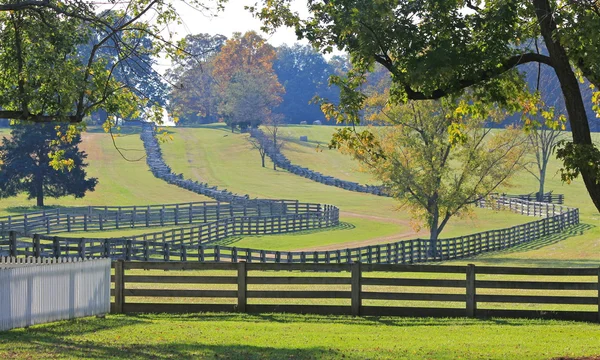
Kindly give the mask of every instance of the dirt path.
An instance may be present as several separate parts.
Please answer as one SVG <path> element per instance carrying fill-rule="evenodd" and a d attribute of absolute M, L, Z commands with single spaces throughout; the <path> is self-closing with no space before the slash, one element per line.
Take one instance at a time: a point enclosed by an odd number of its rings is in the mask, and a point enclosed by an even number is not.
<path fill-rule="evenodd" d="M 298 249 L 292 251 L 324 251 L 367 246 L 368 245 L 372 245 L 389 243 L 421 237 L 427 235 L 427 230 L 422 230 L 418 232 L 412 230 L 397 233 L 395 234 L 365 240 L 341 243 Z M 351 217 L 367 219 L 396 224 L 406 226 L 410 228 L 410 222 L 406 220 L 386 218 L 377 216 L 354 213 L 346 212 L 340 212 L 340 217 Z"/>

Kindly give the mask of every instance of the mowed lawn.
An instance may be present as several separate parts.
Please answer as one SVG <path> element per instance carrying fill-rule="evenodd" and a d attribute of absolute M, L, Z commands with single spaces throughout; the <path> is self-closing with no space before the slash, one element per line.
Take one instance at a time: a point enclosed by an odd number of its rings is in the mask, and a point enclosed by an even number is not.
<path fill-rule="evenodd" d="M 69 196 L 57 199 L 45 198 L 45 204 L 49 207 L 62 206 L 115 205 L 141 205 L 198 201 L 210 201 L 210 199 L 169 184 L 154 177 L 149 170 L 144 157 L 145 153 L 142 142 L 139 137 L 139 129 L 131 129 L 126 133 L 115 139 L 116 144 L 130 161 L 123 158 L 114 147 L 110 135 L 101 131 L 96 131 L 83 133 L 81 147 L 88 155 L 87 161 L 89 165 L 86 169 L 89 176 L 98 178 L 99 182 L 94 192 L 88 192 L 84 198 L 79 199 Z M 21 195 L 17 197 L 0 199 L 0 215 L 8 215 L 29 210 L 35 210 L 35 200 L 28 200 L 26 195 Z M 9 129 L 0 129 L 0 137 L 10 135 Z"/>
<path fill-rule="evenodd" d="M 33 327 L 0 333 L 0 358 L 7 359 L 213 359 L 481 359 L 548 359 L 566 356 L 575 357 L 600 354 L 600 327 L 596 324 L 550 321 L 506 320 L 433 319 L 305 316 L 268 314 L 254 315 L 230 314 L 193 314 L 177 316 L 159 315 L 109 316 L 105 319 L 89 318 Z"/>

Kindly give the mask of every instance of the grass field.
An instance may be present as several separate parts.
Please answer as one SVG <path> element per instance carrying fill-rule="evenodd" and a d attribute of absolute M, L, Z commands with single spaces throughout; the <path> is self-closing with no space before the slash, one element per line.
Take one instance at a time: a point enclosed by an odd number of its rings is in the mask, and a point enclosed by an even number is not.
<path fill-rule="evenodd" d="M 233 359 L 543 359 L 600 355 L 600 329 L 597 324 L 550 321 L 510 320 L 433 319 L 305 316 L 278 314 L 243 315 L 239 314 L 148 315 L 134 316 L 109 315 L 106 319 L 89 318 L 0 332 L 0 358 L 141 359 L 194 359 L 198 358 Z M 395 204 L 391 199 L 350 192 L 316 183 L 285 172 L 260 167 L 258 154 L 251 150 L 243 135 L 230 133 L 219 125 L 200 128 L 174 129 L 175 141 L 162 145 L 167 163 L 177 172 L 240 193 L 248 193 L 254 197 L 284 198 L 335 204 L 342 210 L 342 224 L 334 229 L 273 236 L 257 236 L 226 239 L 223 244 L 279 250 L 316 248 L 348 244 L 395 241 L 403 236 L 416 237 L 410 228 L 407 214 L 394 210 Z M 49 204 L 65 206 L 96 204 L 126 205 L 171 202 L 201 201 L 206 199 L 153 178 L 144 161 L 130 163 L 119 157 L 107 134 L 92 132 L 84 135 L 83 147 L 89 154 L 89 174 L 101 178 L 97 190 L 85 198 L 49 200 Z M 539 266 L 600 266 L 600 220 L 580 180 L 571 185 L 562 185 L 558 176 L 550 176 L 547 188 L 566 195 L 567 204 L 581 208 L 582 224 L 563 233 L 501 252 L 449 263 L 456 264 Z M 301 144 L 290 140 L 285 153 L 292 161 L 323 173 L 363 183 L 373 183 L 366 174 L 358 173 L 349 158 L 333 151 L 312 152 L 317 143 Z M 446 237 L 523 223 L 534 219 L 505 212 L 478 210 L 475 218 L 455 220 L 442 235 Z M 326 142 L 332 129 L 328 127 L 298 127 L 287 127 L 284 132 L 291 140 L 303 134 L 316 142 Z M 19 212 L 32 204 L 23 197 L 0 200 L 0 214 Z M 118 138 L 119 146 L 128 149 L 127 156 L 139 157 L 142 145 L 136 134 Z M 510 192 L 535 192 L 535 182 L 530 175 L 520 174 Z M 119 236 L 144 232 L 148 229 L 134 229 L 101 233 L 89 232 L 85 236 Z M 553 175 L 559 168 L 558 161 L 552 161 L 549 172 Z M 568 290 L 562 295 L 595 296 Z M 420 306 L 444 306 L 449 304 L 421 302 Z M 431 288 L 412 287 L 415 292 L 436 291 Z M 526 294 L 541 295 L 546 291 L 533 290 Z M 553 309 L 554 305 L 542 305 L 546 309 Z M 294 303 L 305 303 L 311 300 L 298 300 Z"/>
<path fill-rule="evenodd" d="M 273 170 L 270 161 L 265 169 L 261 167 L 258 153 L 252 149 L 246 138 L 246 134 L 233 134 L 224 126 L 218 124 L 197 128 L 173 129 L 175 141 L 162 145 L 163 153 L 166 161 L 176 173 L 182 173 L 189 178 L 207 182 L 237 193 L 246 193 L 253 197 L 270 198 L 297 199 L 303 201 L 333 204 L 339 207 L 342 213 L 341 220 L 354 225 L 357 232 L 364 229 L 357 219 L 361 218 L 367 221 L 389 222 L 400 223 L 407 231 L 398 233 L 397 240 L 408 236 L 426 236 L 425 232 L 416 235 L 410 228 L 410 216 L 404 211 L 395 211 L 397 204 L 393 199 L 366 194 L 352 192 L 318 183 L 295 175 L 283 170 Z M 531 220 L 522 216 L 506 212 L 499 216 L 488 210 L 475 209 L 476 218 L 452 219 L 444 232 L 445 238 L 498 228 L 506 227 Z M 351 160 L 338 153 L 331 152 L 326 155 L 330 158 L 319 165 Z M 244 241 L 245 246 L 255 247 L 263 242 L 253 237 Z M 328 168 L 317 168 L 322 172 L 328 174 Z M 385 242 L 392 242 L 394 237 L 387 237 Z M 346 239 L 339 239 L 335 243 L 344 243 Z"/>
<path fill-rule="evenodd" d="M 105 319 L 90 318 L 33 327 L 0 334 L 0 358 L 65 359 L 206 359 L 395 359 L 547 359 L 565 356 L 571 357 L 600 354 L 600 328 L 594 324 L 549 321 L 441 319 L 384 318 L 366 318 L 280 315 L 199 314 L 178 316 L 156 315 L 130 316 L 110 316 Z"/>
<path fill-rule="evenodd" d="M 144 158 L 145 152 L 137 131 L 128 134 L 124 134 L 116 140 L 117 145 L 129 159 L 142 159 L 138 161 L 128 161 L 121 157 L 113 145 L 110 135 L 102 132 L 94 132 L 83 133 L 83 138 L 80 148 L 87 152 L 89 165 L 87 171 L 89 176 L 98 178 L 99 182 L 95 190 L 87 194 L 84 198 L 76 199 L 71 196 L 58 199 L 46 198 L 45 203 L 48 207 L 62 206 L 113 205 L 139 205 L 213 200 L 169 184 L 154 177 L 148 168 Z M 12 213 L 19 213 L 33 208 L 36 200 L 28 200 L 25 195 L 12 198 L 0 199 L 0 215 L 8 215 Z M 5 129 L 0 129 L 0 137 L 10 133 Z"/>
<path fill-rule="evenodd" d="M 408 213 L 395 210 L 396 204 L 392 199 L 351 192 L 317 183 L 280 170 L 273 171 L 269 162 L 267 168 L 261 168 L 258 153 L 250 147 L 244 134 L 232 134 L 221 124 L 201 127 L 173 129 L 175 140 L 162 145 L 167 163 L 177 172 L 241 194 L 247 193 L 254 197 L 294 199 L 337 205 L 341 210 L 342 225 L 336 229 L 275 236 L 250 236 L 227 239 L 222 243 L 236 246 L 280 250 L 305 249 L 326 249 L 397 241 L 402 239 L 428 236 L 425 232 L 417 233 L 411 228 Z M 135 205 L 210 200 L 166 183 L 153 177 L 144 161 L 130 162 L 122 158 L 114 148 L 110 136 L 94 128 L 85 135 L 81 147 L 89 153 L 88 173 L 101 179 L 97 189 L 83 199 L 47 199 L 48 204 L 66 206 L 89 205 Z M 600 217 L 589 199 L 581 181 L 577 181 L 570 185 L 563 185 L 556 173 L 560 164 L 554 159 L 550 165 L 547 189 L 566 194 L 566 204 L 581 208 L 582 225 L 569 231 L 520 248 L 477 258 L 477 262 L 495 264 L 524 264 L 546 266 L 597 266 L 600 262 Z M 347 156 L 327 149 L 325 145 L 333 131 L 333 127 L 317 126 L 290 126 L 282 128 L 282 135 L 289 140 L 284 152 L 294 162 L 324 173 L 363 183 L 371 182 L 368 175 L 357 171 L 355 163 Z M 510 226 L 533 220 L 516 214 L 477 209 L 473 218 L 453 219 L 443 233 L 443 238 Z M 143 148 L 136 129 L 129 130 L 116 140 L 127 157 L 138 158 L 143 157 Z M 21 212 L 30 207 L 33 202 L 21 197 L 0 200 L 0 214 Z M 514 181 L 515 187 L 506 191 L 528 193 L 536 190 L 535 178 L 524 172 Z M 87 232 L 87 237 L 118 236 L 144 233 L 146 228 L 99 233 Z M 302 135 L 308 135 L 309 143 L 295 141 Z M 322 145 L 323 151 L 315 151 L 318 144 Z"/>

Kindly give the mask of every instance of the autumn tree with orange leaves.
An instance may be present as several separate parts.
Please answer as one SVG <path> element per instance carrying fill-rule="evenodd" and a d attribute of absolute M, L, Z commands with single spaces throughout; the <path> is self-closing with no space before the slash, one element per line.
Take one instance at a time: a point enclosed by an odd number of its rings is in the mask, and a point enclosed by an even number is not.
<path fill-rule="evenodd" d="M 214 60 L 213 75 L 217 83 L 217 90 L 219 94 L 218 112 L 221 119 L 231 127 L 232 133 L 237 126 L 243 130 L 249 127 L 255 127 L 266 121 L 270 121 L 274 115 L 273 111 L 281 102 L 285 90 L 278 80 L 273 68 L 273 62 L 276 56 L 275 49 L 255 32 L 251 31 L 244 34 L 236 33 L 228 40 Z"/>

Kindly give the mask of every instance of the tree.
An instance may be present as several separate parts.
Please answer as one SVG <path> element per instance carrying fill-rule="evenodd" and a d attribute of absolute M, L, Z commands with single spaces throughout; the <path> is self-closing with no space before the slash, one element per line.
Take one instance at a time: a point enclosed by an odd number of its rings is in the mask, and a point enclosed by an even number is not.
<path fill-rule="evenodd" d="M 311 122 L 318 119 L 322 119 L 323 115 L 318 104 L 311 102 L 315 96 L 326 98 L 337 104 L 339 96 L 337 88 L 328 86 L 328 77 L 335 72 L 333 67 L 329 65 L 322 55 L 309 46 L 296 44 L 292 46 L 283 45 L 277 49 L 277 57 L 274 62 L 274 70 L 285 89 L 282 102 L 278 109 L 288 123 L 299 123 L 303 121 Z"/>
<path fill-rule="evenodd" d="M 69 195 L 79 198 L 84 197 L 87 191 L 93 191 L 97 183 L 97 178 L 86 178 L 86 169 L 87 165 L 84 161 L 87 157 L 86 153 L 79 150 L 78 145 L 81 141 L 80 135 L 72 132 L 68 124 L 60 123 L 46 123 L 44 124 L 21 124 L 13 125 L 10 139 L 3 138 L 0 148 L 0 197 L 11 197 L 23 192 L 27 193 L 29 199 L 35 198 L 38 206 L 44 206 L 44 197 L 48 196 L 56 198 Z M 68 161 L 65 168 L 57 170 L 51 164 L 51 154 L 61 152 Z"/>
<path fill-rule="evenodd" d="M 218 83 L 219 93 L 219 101 L 218 110 L 223 119 L 233 130 L 237 126 L 243 129 L 249 126 L 255 127 L 271 118 L 273 111 L 282 101 L 281 97 L 285 92 L 273 69 L 273 61 L 275 57 L 275 51 L 273 47 L 267 44 L 265 40 L 252 31 L 244 34 L 236 33 L 226 43 L 216 57 L 214 62 L 213 75 Z"/>
<path fill-rule="evenodd" d="M 266 131 L 266 135 L 270 140 L 270 146 L 272 147 L 271 151 L 274 156 L 277 156 L 284 147 L 284 141 L 278 137 L 279 131 L 282 124 L 282 116 L 273 116 L 263 125 Z M 273 170 L 277 170 L 276 164 L 273 160 Z"/>
<path fill-rule="evenodd" d="M 171 54 L 180 49 L 163 35 L 163 26 L 176 19 L 177 15 L 172 4 L 161 0 L 146 1 L 130 0 L 120 6 L 126 10 L 100 11 L 105 5 L 99 3 L 74 1 L 59 2 L 51 1 L 28 1 L 4 4 L 0 8 L 1 37 L 0 42 L 0 98 L 0 117 L 36 122 L 67 121 L 78 123 L 95 111 L 102 109 L 111 115 L 123 118 L 146 109 L 149 104 L 136 94 L 139 90 L 135 85 L 119 82 L 119 67 L 126 62 L 130 62 L 128 68 L 149 68 L 144 65 L 149 56 L 155 56 L 164 51 Z M 86 51 L 79 51 L 88 44 L 92 47 Z M 104 56 L 109 51 L 117 56 Z M 156 13 L 151 19 L 147 15 L 152 12 Z"/>
<path fill-rule="evenodd" d="M 261 165 L 264 169 L 265 166 L 266 148 L 266 143 L 260 139 L 259 139 L 255 137 L 249 136 L 248 139 L 253 149 L 255 149 L 258 151 L 261 158 Z"/>
<path fill-rule="evenodd" d="M 212 74 L 214 67 L 214 59 L 227 39 L 224 35 L 198 34 L 185 37 L 185 48 L 188 55 L 178 60 L 175 67 L 167 71 L 167 77 L 173 85 L 169 95 L 171 111 L 179 117 L 181 124 L 218 122 L 218 113 L 217 109 L 218 101 L 218 94 L 217 83 Z"/>
<path fill-rule="evenodd" d="M 464 102 L 457 106 L 447 101 L 424 101 L 420 102 L 410 102 L 406 105 L 386 107 L 379 113 L 391 126 L 376 127 L 355 133 L 348 127 L 344 131 L 352 135 L 347 137 L 339 133 L 334 138 L 334 145 L 349 153 L 377 178 L 392 196 L 410 210 L 414 219 L 423 222 L 430 232 L 430 255 L 436 256 L 438 238 L 451 218 L 468 214 L 471 205 L 495 191 L 501 184 L 505 184 L 520 167 L 525 148 L 525 140 L 520 130 L 514 129 L 493 133 L 491 129 L 482 127 L 486 118 L 464 113 Z M 492 109 L 491 114 L 498 116 L 498 110 Z"/>
<path fill-rule="evenodd" d="M 549 127 L 543 121 L 540 125 L 536 125 L 528 133 L 528 141 L 535 156 L 535 169 L 531 170 L 528 166 L 524 168 L 535 177 L 539 184 L 538 191 L 536 197 L 538 201 L 543 201 L 544 192 L 544 188 L 548 163 L 553 152 L 558 143 L 561 136 L 561 132 L 559 128 L 555 127 Z"/>
<path fill-rule="evenodd" d="M 568 181 L 580 175 L 596 207 L 600 210 L 600 150 L 592 143 L 589 122 L 578 81 L 579 74 L 587 79 L 596 89 L 600 88 L 600 37 L 595 35 L 600 27 L 600 3 L 596 1 L 578 1 L 560 2 L 553 0 L 507 1 L 483 1 L 479 0 L 447 1 L 430 0 L 416 1 L 380 1 L 344 0 L 339 1 L 311 0 L 308 5 L 309 16 L 303 20 L 290 7 L 290 0 L 264 2 L 264 8 L 251 8 L 263 21 L 266 28 L 274 29 L 280 26 L 294 26 L 299 37 L 307 39 L 320 50 L 330 51 L 335 47 L 350 53 L 353 67 L 351 75 L 367 71 L 375 61 L 387 68 L 392 75 L 392 101 L 399 103 L 408 100 L 426 100 L 460 95 L 467 89 L 478 96 L 478 100 L 490 103 L 497 101 L 513 111 L 519 110 L 519 95 L 524 92 L 523 82 L 516 69 L 520 64 L 541 63 L 553 68 L 560 84 L 574 141 L 565 142 L 556 154 L 564 162 L 563 179 Z M 548 53 L 543 55 L 534 49 L 534 41 L 541 39 Z M 350 90 L 342 98 L 342 102 L 355 102 L 364 100 L 359 96 L 350 96 Z M 600 111 L 600 91 L 592 98 L 596 106 L 596 112 Z"/>
<path fill-rule="evenodd" d="M 274 115 L 272 110 L 281 103 L 281 96 L 283 89 L 273 76 L 260 71 L 237 71 L 231 78 L 220 94 L 219 113 L 223 119 L 231 128 L 232 133 L 237 126 L 243 131 L 250 127 L 257 127 L 264 122 L 270 121 Z"/>

